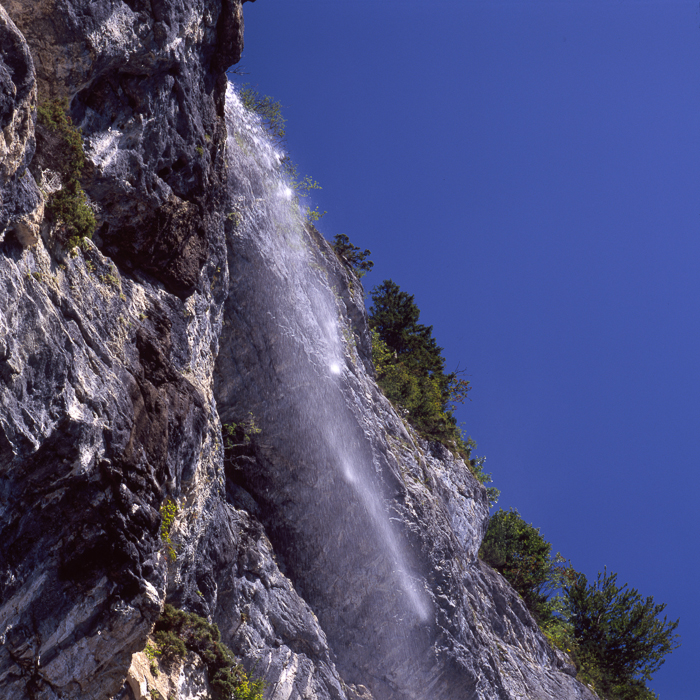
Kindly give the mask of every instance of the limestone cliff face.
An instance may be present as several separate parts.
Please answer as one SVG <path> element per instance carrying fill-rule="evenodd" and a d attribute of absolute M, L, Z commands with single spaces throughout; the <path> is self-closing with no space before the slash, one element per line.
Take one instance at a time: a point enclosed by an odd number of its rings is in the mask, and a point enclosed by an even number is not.
<path fill-rule="evenodd" d="M 265 677 L 269 699 L 404 700 L 495 698 L 592 698 L 566 661 L 549 647 L 518 597 L 501 577 L 475 558 L 489 512 L 484 491 L 462 463 L 442 448 L 419 440 L 374 385 L 362 289 L 314 228 L 306 224 L 280 174 L 279 155 L 227 87 L 223 71 L 241 57 L 243 24 L 240 0 L 3 0 L 0 20 L 0 698 L 62 700 L 151 697 L 149 688 L 165 689 L 179 699 L 204 697 L 209 686 L 201 662 L 190 657 L 167 679 L 150 677 L 142 651 L 165 601 L 205 616 L 219 625 L 224 640 L 255 674 Z M 55 154 L 36 120 L 36 103 L 67 97 L 72 118 L 81 127 L 88 164 L 82 182 L 97 220 L 97 234 L 82 247 L 69 252 L 44 212 Z M 177 504 L 170 555 L 161 538 L 161 508 L 166 499 Z M 221 421 L 239 426 L 222 442 Z"/>

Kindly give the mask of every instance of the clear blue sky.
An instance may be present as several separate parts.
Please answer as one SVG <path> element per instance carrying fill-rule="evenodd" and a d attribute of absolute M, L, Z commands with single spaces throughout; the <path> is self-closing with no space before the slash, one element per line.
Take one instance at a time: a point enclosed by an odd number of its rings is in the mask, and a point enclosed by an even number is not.
<path fill-rule="evenodd" d="M 473 385 L 472 400 L 457 413 L 502 492 L 500 507 L 515 507 L 590 579 L 605 566 L 642 593 L 667 604 L 669 618 L 680 617 L 683 646 L 672 654 L 651 685 L 663 700 L 696 700 L 700 640 L 698 499 L 700 492 L 700 13 L 697 0 L 511 1 L 425 0 L 259 0 L 245 4 L 246 46 L 241 64 L 246 80 L 282 102 L 288 122 L 288 149 L 293 160 L 323 186 L 314 199 L 327 214 L 318 225 L 328 238 L 343 232 L 358 246 L 371 249 L 376 271 L 364 278 L 367 290 L 389 277 L 413 295 L 452 368 L 464 367 Z"/>

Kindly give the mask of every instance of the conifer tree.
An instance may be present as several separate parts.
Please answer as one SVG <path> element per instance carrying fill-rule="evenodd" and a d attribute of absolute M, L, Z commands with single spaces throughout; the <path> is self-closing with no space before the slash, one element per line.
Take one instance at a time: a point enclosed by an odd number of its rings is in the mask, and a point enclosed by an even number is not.
<path fill-rule="evenodd" d="M 500 510 L 492 516 L 479 553 L 480 558 L 502 574 L 522 597 L 524 602 L 550 640 L 571 655 L 577 667 L 580 678 L 593 687 L 598 695 L 606 700 L 658 700 L 658 696 L 645 685 L 664 662 L 664 657 L 679 645 L 675 631 L 680 621 L 670 622 L 660 616 L 666 605 L 654 603 L 653 597 L 642 598 L 636 589 L 617 585 L 617 575 L 606 571 L 590 585 L 584 575 L 571 568 L 559 554 L 552 557 L 551 546 L 535 527 L 526 523 L 515 509 L 508 511 Z M 559 589 L 563 595 L 552 595 Z"/>
<path fill-rule="evenodd" d="M 563 589 L 568 601 L 569 617 L 582 661 L 589 667 L 597 689 L 607 698 L 618 700 L 638 700 L 657 697 L 645 685 L 664 662 L 664 657 L 680 645 L 675 631 L 680 621 L 669 622 L 659 618 L 666 605 L 654 603 L 653 597 L 642 598 L 636 589 L 616 585 L 617 573 L 598 573 L 597 580 L 589 585 L 586 576 L 581 573 L 575 574 Z"/>
<path fill-rule="evenodd" d="M 416 373 L 425 376 L 444 372 L 444 361 L 442 350 L 432 336 L 432 327 L 418 323 L 420 312 L 414 300 L 414 296 L 400 290 L 399 286 L 391 280 L 385 280 L 371 291 L 373 304 L 370 310 L 370 327 L 378 332 L 379 336 L 394 353 L 399 360 Z"/>
<path fill-rule="evenodd" d="M 351 243 L 348 236 L 344 234 L 335 234 L 332 245 L 336 253 L 347 266 L 354 270 L 358 277 L 362 277 L 373 268 L 374 264 L 369 258 L 371 252 L 368 248 L 363 251 L 358 247 Z"/>
<path fill-rule="evenodd" d="M 420 312 L 414 300 L 414 296 L 400 290 L 399 286 L 391 280 L 386 280 L 371 291 L 373 303 L 370 309 L 370 326 L 374 335 L 374 353 L 379 383 L 388 398 L 401 406 L 408 414 L 408 418 L 424 437 L 457 447 L 468 458 L 469 450 L 453 417 L 454 403 L 461 403 L 467 396 L 470 382 L 458 378 L 456 372 L 444 374 L 445 361 L 432 333 L 432 327 L 419 323 Z"/>

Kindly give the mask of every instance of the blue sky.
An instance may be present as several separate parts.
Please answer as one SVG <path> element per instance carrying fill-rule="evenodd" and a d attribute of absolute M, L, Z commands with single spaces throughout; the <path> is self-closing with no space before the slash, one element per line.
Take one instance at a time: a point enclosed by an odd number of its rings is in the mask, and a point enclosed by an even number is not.
<path fill-rule="evenodd" d="M 281 102 L 288 122 L 287 148 L 293 160 L 324 187 L 313 195 L 326 214 L 318 226 L 329 239 L 340 232 L 371 252 L 376 269 L 364 279 L 366 290 L 390 277 L 414 298 L 445 354 L 448 368 L 464 367 L 473 386 L 472 399 L 457 412 L 502 493 L 499 507 L 515 507 L 590 579 L 605 566 L 646 596 L 667 604 L 668 618 L 680 617 L 682 642 L 650 684 L 663 700 L 696 700 L 695 666 L 700 655 L 699 557 L 700 431 L 700 12 L 697 1 L 435 0 L 345 0 L 260 0 L 245 4 L 244 79 Z"/>

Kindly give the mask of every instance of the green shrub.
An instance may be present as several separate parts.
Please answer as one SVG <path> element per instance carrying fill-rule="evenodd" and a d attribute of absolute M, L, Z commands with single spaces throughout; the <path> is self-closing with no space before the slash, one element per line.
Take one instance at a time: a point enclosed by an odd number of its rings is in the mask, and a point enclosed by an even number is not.
<path fill-rule="evenodd" d="M 183 641 L 172 631 L 159 630 L 154 633 L 153 638 L 164 661 L 170 665 L 187 654 L 187 650 Z"/>
<path fill-rule="evenodd" d="M 159 668 L 157 660 L 157 657 L 162 655 L 161 649 L 150 644 L 147 644 L 144 650 L 146 655 L 149 660 L 151 674 L 156 678 L 159 674 Z"/>
<path fill-rule="evenodd" d="M 40 104 L 37 108 L 37 116 L 38 122 L 60 137 L 59 147 L 62 151 L 60 157 L 63 167 L 62 175 L 70 178 L 76 173 L 80 176 L 85 164 L 84 152 L 80 130 L 73 125 L 72 120 L 68 114 L 69 107 L 68 100 L 63 98 Z"/>
<path fill-rule="evenodd" d="M 369 320 L 370 328 L 376 332 L 375 341 L 377 348 L 377 370 L 379 383 L 395 396 L 403 396 L 404 403 L 398 402 L 408 412 L 409 418 L 424 436 L 444 443 L 457 442 L 461 435 L 453 415 L 454 405 L 465 400 L 470 389 L 468 381 L 459 379 L 456 372 L 445 373 L 445 362 L 442 352 L 432 335 L 432 327 L 419 323 L 420 313 L 413 296 L 404 292 L 391 280 L 386 280 L 371 291 L 372 302 Z"/>
<path fill-rule="evenodd" d="M 574 637 L 572 625 L 568 620 L 554 617 L 541 626 L 543 632 L 551 644 L 568 654 L 576 665 L 580 666 L 578 650 L 578 643 Z"/>
<path fill-rule="evenodd" d="M 161 523 L 160 530 L 160 537 L 165 546 L 168 556 L 171 561 L 175 561 L 177 557 L 177 553 L 172 541 L 170 533 L 178 512 L 178 508 L 176 503 L 172 499 L 168 497 L 162 504 L 160 508 Z"/>
<path fill-rule="evenodd" d="M 166 604 L 162 614 L 155 626 L 154 639 L 158 645 L 163 656 L 171 662 L 186 655 L 187 651 L 192 651 L 198 654 L 205 664 L 215 700 L 228 700 L 232 697 L 236 700 L 262 700 L 262 695 L 265 685 L 263 679 L 253 679 L 237 661 L 232 651 L 222 642 L 218 626 L 195 614 L 176 609 L 172 605 Z"/>
<path fill-rule="evenodd" d="M 455 420 L 448 406 L 450 377 L 444 373 L 445 362 L 440 348 L 432 336 L 432 327 L 418 323 L 420 312 L 414 301 L 414 297 L 404 292 L 391 280 L 386 280 L 371 291 L 373 303 L 370 309 L 369 325 L 374 332 L 374 356 L 378 382 L 390 400 L 404 409 L 410 421 L 424 437 L 446 443 L 460 436 Z"/>
<path fill-rule="evenodd" d="M 80 130 L 74 126 L 68 112 L 68 102 L 64 99 L 41 104 L 37 110 L 38 122 L 58 138 L 57 152 L 53 156 L 60 164 L 60 173 L 63 183 L 62 188 L 48 197 L 47 212 L 52 219 L 61 224 L 60 241 L 72 248 L 79 244 L 85 238 L 91 238 L 96 227 L 96 220 L 80 182 L 85 163 L 85 157 Z"/>
<path fill-rule="evenodd" d="M 246 675 L 243 669 L 239 666 L 239 674 L 237 678 L 237 685 L 233 692 L 234 700 L 262 700 L 265 684 L 263 680 L 259 678 L 252 678 Z"/>
<path fill-rule="evenodd" d="M 561 555 L 551 556 L 551 543 L 545 540 L 538 529 L 525 522 L 516 509 L 505 511 L 501 509 L 492 515 L 479 552 L 480 558 L 502 574 L 520 595 L 528 608 L 540 625 L 545 625 L 555 618 L 555 609 L 550 600 L 551 594 L 560 587 L 568 570 Z"/>
<path fill-rule="evenodd" d="M 442 352 L 432 335 L 432 327 L 418 323 L 420 313 L 413 296 L 404 292 L 391 280 L 386 280 L 371 291 L 373 303 L 370 309 L 369 323 L 372 335 L 372 355 L 379 386 L 390 401 L 405 414 L 409 421 L 422 437 L 442 443 L 463 457 L 478 480 L 483 484 L 491 482 L 491 476 L 482 471 L 484 458 L 472 458 L 472 452 L 476 445 L 471 438 L 465 439 L 454 417 L 455 404 L 465 401 L 471 388 L 469 381 L 458 378 L 458 372 L 445 373 Z M 497 502 L 500 492 L 495 487 L 487 487 L 487 495 L 492 506 Z"/>
<path fill-rule="evenodd" d="M 91 238 L 96 226 L 94 213 L 88 205 L 86 196 L 79 182 L 75 180 L 70 180 L 57 192 L 50 196 L 49 212 L 55 219 L 63 223 L 65 227 L 65 233 L 69 247 L 75 247 L 82 238 Z"/>
<path fill-rule="evenodd" d="M 392 403 L 405 414 L 409 421 L 423 438 L 439 442 L 455 451 L 467 461 L 472 472 L 483 483 L 491 482 L 491 477 L 482 470 L 483 461 L 470 457 L 475 443 L 470 438 L 466 440 L 454 417 L 455 404 L 465 401 L 471 388 L 469 381 L 458 378 L 458 372 L 444 373 L 445 362 L 442 352 L 432 335 L 432 327 L 418 323 L 420 313 L 413 296 L 404 292 L 391 280 L 386 280 L 371 291 L 373 303 L 370 309 L 369 323 L 372 334 L 372 355 L 379 386 Z M 500 491 L 490 486 L 487 491 L 491 504 L 497 501 Z"/>
<path fill-rule="evenodd" d="M 256 422 L 255 416 L 250 411 L 244 419 L 237 423 L 222 424 L 222 433 L 225 449 L 229 449 L 235 445 L 243 443 L 247 445 L 251 443 L 251 438 L 262 433 Z"/>
<path fill-rule="evenodd" d="M 485 486 L 489 483 L 492 482 L 492 475 L 483 471 L 483 466 L 486 460 L 486 456 L 470 458 L 471 452 L 476 449 L 476 444 L 472 438 L 468 438 L 465 444 L 463 440 L 460 447 L 460 452 L 465 459 L 472 473 L 479 482 L 486 487 L 486 491 L 491 507 L 497 503 L 500 496 L 500 490 L 494 487 Z M 464 447 L 466 447 L 468 451 L 465 456 Z"/>

